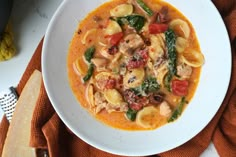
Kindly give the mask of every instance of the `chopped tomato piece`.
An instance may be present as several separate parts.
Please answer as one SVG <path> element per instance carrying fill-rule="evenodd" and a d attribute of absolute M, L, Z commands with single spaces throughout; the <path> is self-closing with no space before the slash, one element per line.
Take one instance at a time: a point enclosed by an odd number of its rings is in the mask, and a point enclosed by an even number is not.
<path fill-rule="evenodd" d="M 132 110 L 138 111 L 142 109 L 144 106 L 148 105 L 148 101 L 149 102 L 146 97 L 137 97 L 136 102 L 131 103 L 129 106 Z"/>
<path fill-rule="evenodd" d="M 139 103 L 132 103 L 131 105 L 130 103 L 130 108 L 133 110 L 138 111 L 142 109 L 143 107 L 143 105 Z"/>
<path fill-rule="evenodd" d="M 127 68 L 130 69 L 140 68 L 145 66 L 144 62 L 141 60 L 130 60 L 127 65 Z"/>
<path fill-rule="evenodd" d="M 143 49 L 145 50 L 141 50 L 137 52 L 135 56 L 137 57 L 132 57 L 129 61 L 127 65 L 128 69 L 133 69 L 143 67 L 146 65 L 148 58 L 148 53 L 147 49 Z"/>
<path fill-rule="evenodd" d="M 148 58 L 148 50 L 146 49 L 142 50 L 141 50 L 136 53 L 142 57 L 142 59 L 146 60 L 145 61 L 145 63 Z"/>
<path fill-rule="evenodd" d="M 166 24 L 160 24 L 154 23 L 149 25 L 149 30 L 150 34 L 155 34 L 162 33 L 166 31 L 167 31 L 168 27 L 168 25 Z"/>
<path fill-rule="evenodd" d="M 129 89 L 127 90 L 125 90 L 124 93 L 124 99 L 129 103 L 129 107 L 133 110 L 138 111 L 140 110 L 150 102 L 148 101 L 147 97 L 141 96 L 137 96 L 134 91 L 133 91 Z"/>
<path fill-rule="evenodd" d="M 105 88 L 107 89 L 111 89 L 115 88 L 116 84 L 116 79 L 112 78 L 108 78 L 110 79 L 106 80 Z"/>
<path fill-rule="evenodd" d="M 186 96 L 188 94 L 188 90 L 189 82 L 186 80 L 173 80 L 172 83 L 172 90 L 173 94 L 177 95 L 178 96 Z"/>
<path fill-rule="evenodd" d="M 110 44 L 114 46 L 114 45 L 118 45 L 118 44 L 123 37 L 123 35 L 124 37 L 123 32 L 121 32 L 111 35 L 107 36 L 110 40 L 109 39 Z"/>

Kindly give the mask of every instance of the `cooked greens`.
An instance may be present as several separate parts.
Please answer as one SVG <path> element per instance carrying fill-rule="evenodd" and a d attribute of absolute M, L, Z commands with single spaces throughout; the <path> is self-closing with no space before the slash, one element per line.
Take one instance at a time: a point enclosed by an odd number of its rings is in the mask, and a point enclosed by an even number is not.
<path fill-rule="evenodd" d="M 83 81 L 85 82 L 89 80 L 93 74 L 94 69 L 94 65 L 92 64 L 90 64 L 86 75 L 83 77 Z"/>
<path fill-rule="evenodd" d="M 159 90 L 160 86 L 157 82 L 156 78 L 152 77 L 148 77 L 143 83 L 142 85 L 141 85 L 143 90 L 147 93 L 154 92 L 158 90 Z"/>
<path fill-rule="evenodd" d="M 84 54 L 85 59 L 89 64 L 90 62 L 89 67 L 87 73 L 83 78 L 84 83 L 85 82 L 89 80 L 93 74 L 94 68 L 94 64 L 91 63 L 91 59 L 92 59 L 95 52 L 95 46 L 92 46 L 90 47 L 86 50 Z"/>
<path fill-rule="evenodd" d="M 132 89 L 135 93 L 136 95 L 141 96 L 147 96 L 147 94 L 158 91 L 160 89 L 160 85 L 157 82 L 156 78 L 150 76 L 148 77 L 147 77 L 141 85 L 135 88 L 132 88 Z"/>
<path fill-rule="evenodd" d="M 86 60 L 86 61 L 90 63 L 92 58 L 93 58 L 93 56 L 95 52 L 95 46 L 93 46 L 89 48 L 85 51 L 84 56 Z"/>
<path fill-rule="evenodd" d="M 150 16 L 154 15 L 153 14 L 153 11 L 141 0 L 136 0 L 137 4 Z"/>
<path fill-rule="evenodd" d="M 176 37 L 174 31 L 172 29 L 168 29 L 165 33 L 166 43 L 167 47 L 168 59 L 168 74 L 165 79 L 165 86 L 170 92 L 170 82 L 173 76 L 176 75 L 177 71 L 176 65 L 177 57 L 175 45 L 176 43 Z"/>
<path fill-rule="evenodd" d="M 129 120 L 134 121 L 135 121 L 137 113 L 138 112 L 134 110 L 133 111 L 130 107 L 126 113 L 126 116 Z"/>
<path fill-rule="evenodd" d="M 184 104 L 188 102 L 185 100 L 185 97 L 182 97 L 180 102 L 176 109 L 174 111 L 171 116 L 168 120 L 168 122 L 171 122 L 177 119 L 181 114 L 182 113 Z"/>
<path fill-rule="evenodd" d="M 112 18 L 112 19 L 117 21 L 119 24 L 120 25 L 122 26 L 126 24 L 130 25 L 132 27 L 138 32 L 142 29 L 145 23 L 145 19 L 146 21 L 145 17 L 142 16 L 137 14 L 132 14 L 134 15 L 130 15 L 122 17 Z"/>
<path fill-rule="evenodd" d="M 171 84 L 170 86 L 173 75 L 169 72 L 168 72 L 165 77 L 164 80 L 164 85 L 166 89 L 170 92 L 171 92 Z"/>
<path fill-rule="evenodd" d="M 177 70 L 176 67 L 177 56 L 176 51 L 175 45 L 176 41 L 176 37 L 174 31 L 172 29 L 168 29 L 165 33 L 166 42 L 167 46 L 168 53 L 169 65 L 169 71 L 172 75 L 176 75 Z"/>

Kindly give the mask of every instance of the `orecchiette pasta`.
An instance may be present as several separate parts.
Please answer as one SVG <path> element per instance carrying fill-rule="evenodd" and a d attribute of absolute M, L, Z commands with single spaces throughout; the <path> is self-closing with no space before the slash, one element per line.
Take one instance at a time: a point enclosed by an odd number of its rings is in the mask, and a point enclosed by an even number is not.
<path fill-rule="evenodd" d="M 155 61 L 160 57 L 164 56 L 165 50 L 165 43 L 164 43 L 165 41 L 163 35 L 164 34 L 159 34 L 157 35 L 151 35 L 150 39 L 151 43 L 151 46 L 149 48 L 149 55 L 152 60 Z"/>
<path fill-rule="evenodd" d="M 124 77 L 123 83 L 126 88 L 133 88 L 138 86 L 141 85 L 144 79 L 145 75 L 144 69 L 143 68 L 139 68 L 137 69 L 133 69 L 128 71 Z"/>
<path fill-rule="evenodd" d="M 169 25 L 170 28 L 174 30 L 176 34 L 187 39 L 189 38 L 190 34 L 190 28 L 187 22 L 181 19 L 175 19 L 171 21 Z"/>
<path fill-rule="evenodd" d="M 136 121 L 138 125 L 143 126 L 141 127 L 152 129 L 150 128 L 155 128 L 158 123 L 159 112 L 158 109 L 153 106 L 148 106 L 150 107 L 146 107 L 142 109 L 142 110 L 137 113 L 137 117 Z"/>
<path fill-rule="evenodd" d="M 116 33 L 122 32 L 122 30 L 120 26 L 117 22 L 113 20 L 109 20 L 108 24 L 105 30 L 105 35 L 112 35 Z"/>
<path fill-rule="evenodd" d="M 86 96 L 91 108 L 93 108 L 95 106 L 94 99 L 94 94 L 93 85 L 91 84 L 89 84 L 86 90 Z"/>
<path fill-rule="evenodd" d="M 83 43 L 81 44 L 86 44 L 87 38 L 90 36 L 95 36 L 96 34 L 96 29 L 91 29 L 87 31 L 83 37 L 81 41 Z"/>
<path fill-rule="evenodd" d="M 87 73 L 87 69 L 88 69 L 87 65 L 84 60 L 83 57 L 78 57 L 80 58 L 77 58 L 73 64 L 73 68 L 75 72 L 79 75 L 83 76 Z"/>
<path fill-rule="evenodd" d="M 183 62 L 190 66 L 195 67 L 199 67 L 203 65 L 204 61 L 204 57 L 202 53 L 195 50 L 189 49 L 191 50 L 188 50 L 183 53 L 182 53 L 181 57 L 182 57 Z"/>
<path fill-rule="evenodd" d="M 181 37 L 177 37 L 176 42 L 176 49 L 178 53 L 182 53 L 186 48 L 187 46 L 188 48 L 188 42 L 185 38 Z"/>
<path fill-rule="evenodd" d="M 129 15 L 133 13 L 133 6 L 130 4 L 122 4 L 120 5 L 119 5 L 114 8 L 110 10 L 110 15 L 113 16 L 119 17 Z"/>
<path fill-rule="evenodd" d="M 104 96 L 107 101 L 113 106 L 116 107 L 121 107 L 119 106 L 123 103 L 121 102 L 124 102 L 122 97 L 120 93 L 115 89 L 108 89 L 104 91 Z"/>

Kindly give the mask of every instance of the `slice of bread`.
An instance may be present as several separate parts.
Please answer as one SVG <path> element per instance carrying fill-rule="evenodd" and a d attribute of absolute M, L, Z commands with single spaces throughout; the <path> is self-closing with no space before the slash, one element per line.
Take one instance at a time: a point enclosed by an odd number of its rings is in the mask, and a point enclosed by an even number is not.
<path fill-rule="evenodd" d="M 34 148 L 29 147 L 30 133 L 31 125 L 31 121 L 34 109 L 38 98 L 40 93 L 40 89 L 42 84 L 42 78 L 41 74 L 42 73 L 37 70 L 35 70 L 30 77 L 25 86 L 20 96 L 15 109 L 8 131 L 4 146 L 3 151 L 2 157 L 36 157 L 36 152 Z"/>

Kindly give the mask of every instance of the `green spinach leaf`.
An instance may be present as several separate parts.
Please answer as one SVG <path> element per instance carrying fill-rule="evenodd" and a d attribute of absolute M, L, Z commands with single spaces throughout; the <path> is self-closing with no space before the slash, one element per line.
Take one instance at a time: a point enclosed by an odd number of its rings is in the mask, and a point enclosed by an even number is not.
<path fill-rule="evenodd" d="M 90 64 L 86 75 L 83 77 L 83 81 L 85 82 L 89 80 L 93 74 L 94 69 L 94 65 L 92 64 Z"/>
<path fill-rule="evenodd" d="M 134 110 L 133 111 L 130 107 L 126 113 L 127 118 L 132 121 L 135 121 L 137 113 L 138 112 Z"/>
<path fill-rule="evenodd" d="M 89 48 L 85 51 L 84 56 L 87 62 L 90 63 L 92 58 L 93 58 L 93 56 L 95 52 L 95 46 L 93 46 Z"/>
<path fill-rule="evenodd" d="M 167 47 L 168 59 L 168 75 L 166 77 L 165 81 L 165 85 L 168 89 L 169 91 L 171 90 L 170 87 L 170 81 L 171 81 L 173 76 L 177 74 L 177 70 L 176 65 L 177 59 L 176 46 L 175 48 L 176 42 L 176 37 L 174 31 L 172 29 L 168 29 L 165 33 L 166 43 Z"/>
<path fill-rule="evenodd" d="M 183 98 L 182 96 L 181 101 L 177 107 L 174 111 L 171 116 L 168 120 L 168 122 L 171 122 L 177 119 L 181 114 L 182 113 L 184 104 L 188 102 L 186 101 L 184 96 Z"/>
<path fill-rule="evenodd" d="M 146 21 L 145 17 L 142 16 L 137 14 L 133 14 L 131 15 L 130 15 L 122 17 L 118 17 L 115 19 L 118 23 L 118 24 L 122 26 L 127 24 L 134 28 L 138 33 L 143 27 L 145 23 L 145 19 Z"/>
<path fill-rule="evenodd" d="M 160 86 L 157 82 L 156 78 L 152 77 L 148 77 L 142 84 L 143 85 L 141 85 L 143 90 L 147 93 L 154 92 L 160 89 Z"/>
<path fill-rule="evenodd" d="M 132 89 L 136 95 L 141 96 L 146 96 L 150 93 L 158 91 L 160 88 L 160 86 L 157 81 L 156 78 L 150 76 L 148 77 L 147 77 L 141 85 L 135 88 L 132 88 Z"/>
<path fill-rule="evenodd" d="M 170 92 L 171 92 L 171 85 L 170 84 L 173 76 L 172 75 L 170 72 L 168 72 L 165 77 L 164 80 L 164 85 L 166 89 Z"/>
<path fill-rule="evenodd" d="M 153 14 L 153 11 L 141 0 L 136 0 L 137 4 L 150 16 L 154 15 Z"/>

